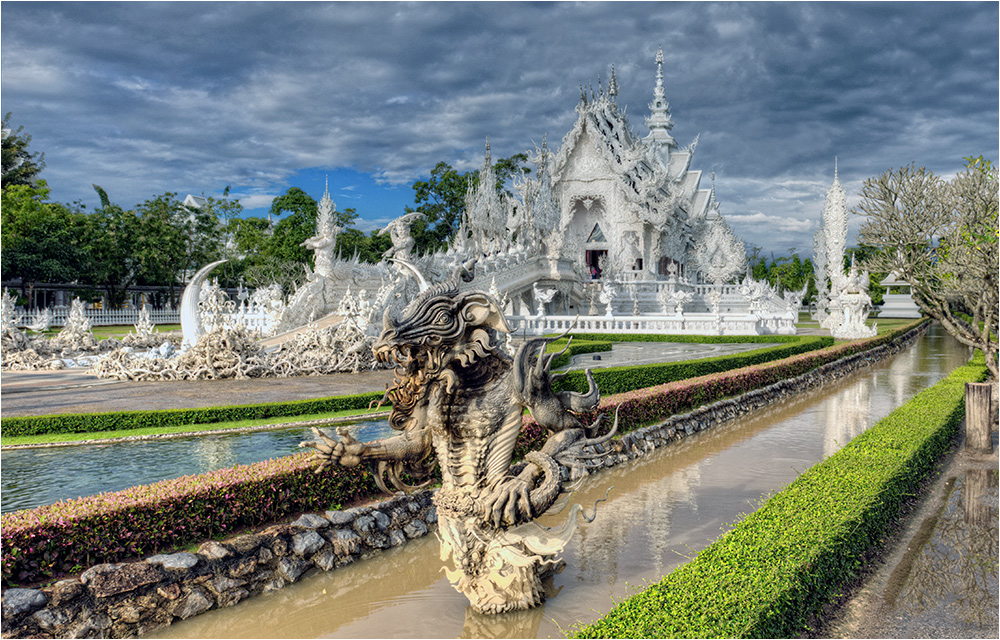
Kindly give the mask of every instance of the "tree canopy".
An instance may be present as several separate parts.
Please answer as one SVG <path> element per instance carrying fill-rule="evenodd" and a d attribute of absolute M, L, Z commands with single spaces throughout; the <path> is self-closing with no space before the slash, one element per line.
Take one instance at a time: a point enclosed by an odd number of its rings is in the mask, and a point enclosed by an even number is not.
<path fill-rule="evenodd" d="M 998 259 L 998 172 L 993 163 L 980 157 L 966 159 L 966 168 L 950 180 L 942 179 L 925 168 L 912 165 L 886 171 L 865 181 L 855 212 L 866 218 L 860 232 L 861 242 L 878 250 L 865 257 L 864 265 L 875 271 L 891 272 L 910 283 L 914 300 L 925 313 L 938 321 L 963 344 L 982 350 L 993 379 L 998 379 Z"/>
<path fill-rule="evenodd" d="M 30 153 L 27 148 L 31 140 L 31 136 L 23 132 L 23 126 L 18 127 L 16 131 L 10 128 L 11 112 L 4 115 L 2 123 L 2 187 L 5 188 L 9 185 L 28 185 L 33 183 L 44 166 L 44 153 Z"/>

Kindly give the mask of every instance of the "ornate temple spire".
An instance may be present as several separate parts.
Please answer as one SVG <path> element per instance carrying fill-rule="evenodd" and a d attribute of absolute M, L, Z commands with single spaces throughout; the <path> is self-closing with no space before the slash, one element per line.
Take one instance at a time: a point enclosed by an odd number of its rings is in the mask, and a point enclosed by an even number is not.
<path fill-rule="evenodd" d="M 616 79 L 615 74 L 614 66 L 612 64 L 610 79 L 609 78 L 608 95 L 613 102 L 619 93 L 619 86 Z"/>
<path fill-rule="evenodd" d="M 329 193 L 328 177 L 327 175 L 324 194 L 318 206 L 317 227 L 317 234 L 322 235 L 334 225 L 334 219 L 332 214 L 336 211 L 336 205 Z"/>
<path fill-rule="evenodd" d="M 673 127 L 673 123 L 669 108 L 669 104 L 665 98 L 665 90 L 663 84 L 663 74 L 662 70 L 663 60 L 662 48 L 659 47 L 656 58 L 657 68 L 656 85 L 654 91 L 654 99 L 649 105 L 651 115 L 646 118 L 646 125 L 651 130 L 647 139 L 665 145 L 669 148 L 677 148 L 677 143 L 669 132 Z"/>
<path fill-rule="evenodd" d="M 826 265 L 831 279 L 836 275 L 843 275 L 843 258 L 846 247 L 848 213 L 846 202 L 846 194 L 840 183 L 835 159 L 835 178 L 827 193 L 823 216 L 823 229 L 825 233 L 825 243 L 827 255 Z"/>

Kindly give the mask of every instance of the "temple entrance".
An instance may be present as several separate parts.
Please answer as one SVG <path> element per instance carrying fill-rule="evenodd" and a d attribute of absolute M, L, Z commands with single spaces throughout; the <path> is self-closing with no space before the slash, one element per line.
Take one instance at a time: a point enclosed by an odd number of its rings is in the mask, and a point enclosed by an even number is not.
<path fill-rule="evenodd" d="M 585 250 L 585 259 L 591 279 L 595 280 L 601 278 L 602 271 L 600 265 L 601 256 L 607 256 L 608 252 L 606 249 L 598 249 L 594 250 Z"/>

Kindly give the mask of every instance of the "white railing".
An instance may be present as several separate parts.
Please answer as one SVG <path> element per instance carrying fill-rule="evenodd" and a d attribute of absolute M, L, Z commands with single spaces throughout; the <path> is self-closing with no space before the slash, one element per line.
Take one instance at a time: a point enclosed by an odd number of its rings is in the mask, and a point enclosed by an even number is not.
<path fill-rule="evenodd" d="M 733 314 L 687 313 L 682 316 L 673 315 L 649 316 L 557 316 L 549 315 L 533 317 L 527 316 L 506 316 L 515 333 L 534 336 L 564 332 L 570 330 L 575 333 L 658 334 L 695 335 L 794 335 L 796 331 L 792 314 L 763 317 L 747 313 Z"/>
<path fill-rule="evenodd" d="M 93 326 L 128 325 L 135 325 L 139 320 L 140 309 L 86 309 L 84 313 Z M 175 309 L 149 309 L 150 320 L 155 324 L 180 324 L 180 311 Z M 64 326 L 70 314 L 70 307 L 58 307 L 50 309 L 52 313 L 51 327 Z M 34 323 L 44 310 L 27 311 L 23 309 L 17 309 L 21 316 L 18 326 L 26 327 Z"/>

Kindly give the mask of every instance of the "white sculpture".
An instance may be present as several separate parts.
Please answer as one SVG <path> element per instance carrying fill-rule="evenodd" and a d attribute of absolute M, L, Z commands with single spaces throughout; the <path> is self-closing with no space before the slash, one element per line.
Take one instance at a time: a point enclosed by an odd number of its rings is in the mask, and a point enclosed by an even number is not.
<path fill-rule="evenodd" d="M 395 219 L 388 224 L 378 235 L 389 233 L 393 243 L 392 247 L 384 253 L 384 257 L 396 260 L 407 260 L 411 258 L 415 243 L 410 231 L 410 225 L 417 220 L 424 218 L 424 214 L 420 212 L 412 212 Z"/>
<path fill-rule="evenodd" d="M 831 329 L 843 323 L 843 311 L 841 307 L 841 295 L 846 284 L 843 267 L 846 244 L 848 214 L 845 193 L 839 182 L 838 169 L 835 160 L 835 177 L 827 193 L 823 216 L 823 246 L 825 246 L 825 275 L 829 280 L 829 293 L 825 288 L 821 288 L 817 278 L 817 288 L 824 292 L 828 315 L 820 321 L 822 327 Z"/>
<path fill-rule="evenodd" d="M 600 295 L 599 297 L 602 304 L 606 304 L 605 315 L 607 317 L 612 317 L 614 316 L 612 303 L 617 293 L 615 286 L 609 283 L 604 283 L 601 288 Z"/>
<path fill-rule="evenodd" d="M 310 274 L 311 278 L 333 278 L 333 256 L 337 238 L 343 228 L 335 224 L 333 216 L 335 205 L 329 194 L 328 185 L 318 207 L 316 235 L 305 240 L 301 246 L 314 250 L 314 274 Z"/>
<path fill-rule="evenodd" d="M 540 317 L 546 314 L 546 305 L 553 300 L 558 290 L 555 288 L 544 289 L 544 290 L 538 288 L 538 283 L 533 283 L 532 288 L 533 293 L 537 306 L 536 315 Z"/>
<path fill-rule="evenodd" d="M 666 297 L 665 306 L 672 306 L 674 314 L 679 316 L 683 315 L 684 305 L 692 301 L 694 296 L 691 292 L 677 289 L 671 292 Z"/>
<path fill-rule="evenodd" d="M 51 309 L 47 308 L 41 312 L 37 312 L 28 328 L 33 331 L 41 333 L 46 331 L 51 327 L 53 320 L 53 315 Z"/>
<path fill-rule="evenodd" d="M 853 253 L 849 273 L 843 280 L 842 288 L 838 295 L 838 301 L 842 316 L 842 321 L 831 329 L 831 333 L 835 338 L 853 340 L 875 336 L 878 328 L 874 325 L 868 328 L 866 321 L 872 306 L 871 299 L 868 293 L 869 285 L 869 273 L 865 271 L 859 274 L 855 265 Z"/>
<path fill-rule="evenodd" d="M 134 326 L 136 336 L 140 339 L 148 339 L 155 331 L 155 325 L 152 321 L 150 315 L 149 308 L 146 304 L 140 310 L 138 321 Z"/>

